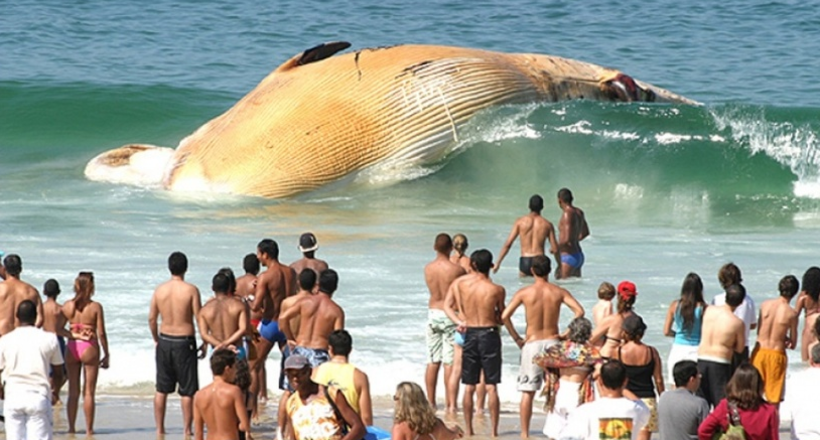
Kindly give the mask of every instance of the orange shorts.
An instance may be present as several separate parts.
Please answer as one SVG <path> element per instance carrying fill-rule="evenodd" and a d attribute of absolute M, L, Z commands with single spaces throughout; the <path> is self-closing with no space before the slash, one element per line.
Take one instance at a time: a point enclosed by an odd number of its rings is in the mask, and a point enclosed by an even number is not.
<path fill-rule="evenodd" d="M 776 404 L 783 400 L 788 359 L 786 354 L 780 350 L 767 349 L 756 347 L 751 356 L 751 363 L 760 373 L 764 382 L 764 396 L 769 403 Z"/>

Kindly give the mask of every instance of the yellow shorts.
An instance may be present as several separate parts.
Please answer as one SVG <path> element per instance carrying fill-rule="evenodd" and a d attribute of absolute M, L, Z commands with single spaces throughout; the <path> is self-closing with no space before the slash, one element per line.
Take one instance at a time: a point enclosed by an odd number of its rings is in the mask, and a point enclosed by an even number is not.
<path fill-rule="evenodd" d="M 651 432 L 658 432 L 658 418 L 657 405 L 656 398 L 641 398 L 640 400 L 649 408 L 650 412 L 650 418 L 647 424 L 641 429 Z"/>
<path fill-rule="evenodd" d="M 766 349 L 756 347 L 751 356 L 751 363 L 760 373 L 764 382 L 764 396 L 769 403 L 776 404 L 783 400 L 788 359 L 786 354 L 780 350 Z"/>

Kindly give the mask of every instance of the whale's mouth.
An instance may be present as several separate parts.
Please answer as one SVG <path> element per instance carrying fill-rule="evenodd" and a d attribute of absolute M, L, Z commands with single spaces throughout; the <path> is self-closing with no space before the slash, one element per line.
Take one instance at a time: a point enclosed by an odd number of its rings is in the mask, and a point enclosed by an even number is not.
<path fill-rule="evenodd" d="M 91 180 L 147 187 L 163 187 L 166 174 L 175 154 L 175 150 L 171 148 L 140 144 L 130 144 L 103 153 L 90 160 L 86 166 L 84 173 L 87 178 Z"/>

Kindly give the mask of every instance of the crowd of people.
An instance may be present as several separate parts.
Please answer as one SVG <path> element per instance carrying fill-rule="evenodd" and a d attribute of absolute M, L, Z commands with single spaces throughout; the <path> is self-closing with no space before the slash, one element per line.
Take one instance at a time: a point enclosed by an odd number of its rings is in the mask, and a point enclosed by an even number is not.
<path fill-rule="evenodd" d="M 730 262 L 719 269 L 718 278 L 725 292 L 706 303 L 701 278 L 693 272 L 685 276 L 679 297 L 669 305 L 662 333 L 674 339 L 667 358 L 642 340 L 648 328 L 636 309 L 638 287 L 629 281 L 601 283 L 590 321 L 582 304 L 565 288 L 549 280 L 580 276 L 585 257 L 579 244 L 590 232 L 583 211 L 573 205 L 572 193 L 564 187 L 557 196 L 562 213 L 557 228 L 541 215 L 544 200 L 536 194 L 529 201 L 530 212 L 516 221 L 495 263 L 491 251 L 482 248 L 467 255 L 468 241 L 464 234 L 438 234 L 434 241 L 435 258 L 423 269 L 428 292 L 426 392 L 414 382 L 400 382 L 395 389 L 392 437 L 401 440 L 431 439 L 444 440 L 475 435 L 473 416 L 489 408 L 491 437 L 499 436 L 500 405 L 497 388 L 502 376 L 502 326 L 521 353 L 518 375 L 520 437 L 530 437 L 535 397 L 544 396 L 546 416 L 542 433 L 551 439 L 649 438 L 656 432 L 663 439 L 710 439 L 716 434 L 741 430 L 750 440 L 778 438 L 788 359 L 785 350 L 797 348 L 799 314 L 806 318 L 800 348 L 810 368 L 796 376 L 790 415 L 794 439 L 820 438 L 820 420 L 813 417 L 811 399 L 820 388 L 820 320 L 820 267 L 807 269 L 801 283 L 791 274 L 780 279 L 778 297 L 761 302 L 759 310 L 743 286 L 740 269 Z M 157 436 L 164 435 L 167 394 L 180 394 L 184 435 L 217 439 L 251 439 L 252 426 L 268 396 L 265 362 L 275 346 L 281 360 L 279 384 L 281 395 L 277 409 L 277 438 L 355 440 L 377 438 L 368 375 L 350 363 L 353 339 L 345 327 L 345 312 L 334 299 L 340 275 L 315 255 L 319 243 L 311 232 L 300 236 L 301 259 L 289 265 L 280 262 L 278 242 L 264 238 L 243 260 L 244 275 L 237 277 L 230 268 L 220 269 L 211 280 L 213 295 L 203 305 L 199 289 L 184 279 L 189 265 L 186 255 L 176 251 L 167 258 L 170 279 L 155 288 L 149 305 L 148 323 L 156 348 L 156 387 L 154 415 Z M 100 369 L 109 367 L 110 359 L 102 305 L 94 300 L 94 275 L 80 271 L 73 284 L 74 297 L 61 305 L 57 301 L 61 286 L 53 279 L 44 283 L 42 300 L 36 288 L 21 280 L 22 262 L 18 254 L 5 256 L 0 277 L 0 362 L 7 439 L 52 438 L 52 406 L 59 402 L 62 385 L 69 384 L 66 410 L 69 432 L 74 434 L 81 393 L 87 436 L 94 433 L 96 380 Z M 491 278 L 516 240 L 520 241 L 519 273 L 534 280 L 507 299 L 506 289 Z M 446 418 L 453 421 L 460 410 L 464 427 L 446 424 L 437 415 L 437 386 L 442 363 Z M 208 355 L 214 381 L 200 390 L 196 363 Z M 520 334 L 512 318 L 523 306 L 526 328 Z M 564 330 L 559 323 L 563 306 L 574 315 Z M 758 334 L 750 351 L 750 332 Z"/>

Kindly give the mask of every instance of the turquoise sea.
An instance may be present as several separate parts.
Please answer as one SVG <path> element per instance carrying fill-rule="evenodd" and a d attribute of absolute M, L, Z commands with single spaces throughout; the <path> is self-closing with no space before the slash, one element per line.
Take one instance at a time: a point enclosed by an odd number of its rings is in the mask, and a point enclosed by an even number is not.
<path fill-rule="evenodd" d="M 208 297 L 210 277 L 223 265 L 241 272 L 241 260 L 265 236 L 279 241 L 285 263 L 298 259 L 297 240 L 300 233 L 313 230 L 322 246 L 318 254 L 341 273 L 338 301 L 346 310 L 354 344 L 353 361 L 369 373 L 376 395 L 388 395 L 400 379 L 422 381 L 425 353 L 426 290 L 421 269 L 433 256 L 433 239 L 438 232 L 466 233 L 473 249 L 486 248 L 497 254 L 515 217 L 526 213 L 529 196 L 540 192 L 548 202 L 545 217 L 557 219 L 556 191 L 563 186 L 571 188 L 589 220 L 592 235 L 584 243 L 587 259 L 583 278 L 562 284 L 591 308 L 600 282 L 629 279 L 638 285 L 638 309 L 651 326 L 647 339 L 665 356 L 672 342 L 659 333 L 667 305 L 678 296 L 683 277 L 692 270 L 703 276 L 708 298 L 718 293 L 717 269 L 730 260 L 740 265 L 748 291 L 758 303 L 775 294 L 778 279 L 820 263 L 820 82 L 820 4 L 816 1 L 550 1 L 330 1 L 135 2 L 122 0 L 1 1 L 0 28 L 0 249 L 22 255 L 25 279 L 39 287 L 51 276 L 61 281 L 65 301 L 78 270 L 95 271 L 98 300 L 104 305 L 111 344 L 111 368 L 99 377 L 103 392 L 153 392 L 153 347 L 147 325 L 148 303 L 154 286 L 167 278 L 166 256 L 177 249 L 189 254 L 189 278 Z M 86 162 L 103 151 L 131 142 L 170 146 L 228 108 L 282 62 L 309 47 L 332 40 L 350 41 L 354 48 L 411 43 L 456 45 L 503 51 L 547 53 L 619 68 L 628 74 L 704 103 L 703 107 L 577 102 L 500 108 L 476 118 L 461 152 L 442 163 L 391 175 L 379 174 L 356 186 L 279 201 L 242 197 L 174 194 L 160 190 L 87 181 L 82 174 Z M 518 352 L 507 338 L 501 400 L 514 403 Z M 511 294 L 525 284 L 516 276 L 517 245 L 495 278 Z M 270 358 L 269 369 L 278 373 L 278 354 Z M 203 361 L 203 382 L 210 377 Z M 523 314 L 515 317 L 523 330 Z"/>

